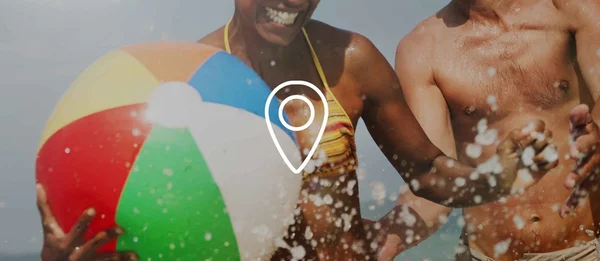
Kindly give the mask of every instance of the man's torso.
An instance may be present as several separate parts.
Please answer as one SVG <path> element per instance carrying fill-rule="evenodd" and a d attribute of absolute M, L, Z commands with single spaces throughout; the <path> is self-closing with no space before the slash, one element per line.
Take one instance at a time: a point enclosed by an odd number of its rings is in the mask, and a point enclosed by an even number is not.
<path fill-rule="evenodd" d="M 459 158 L 460 161 L 474 165 L 482 163 L 496 151 L 496 145 L 483 146 L 480 154 L 474 140 L 490 140 L 494 132 L 486 132 L 478 137 L 478 130 L 493 129 L 498 130 L 498 140 L 503 139 L 511 130 L 523 126 L 533 119 L 542 119 L 553 133 L 558 149 L 560 165 L 550 172 L 537 184 L 520 197 L 510 197 L 491 204 L 465 209 L 464 214 L 471 247 L 491 257 L 497 252 L 501 259 L 512 260 L 528 252 L 549 252 L 573 246 L 578 241 L 591 241 L 598 224 L 594 224 L 589 200 L 572 215 L 563 219 L 559 215 L 558 211 L 571 193 L 563 186 L 565 177 L 573 166 L 572 162 L 564 157 L 568 151 L 568 114 L 571 108 L 582 102 L 590 105 L 589 94 L 579 74 L 576 62 L 574 41 L 566 26 L 561 24 L 551 1 L 541 1 L 515 13 L 511 25 L 484 24 L 460 18 L 460 13 L 450 6 L 440 11 L 437 16 L 424 21 L 414 30 L 434 34 L 434 50 L 414 50 L 433 52 L 433 68 L 435 81 L 443 94 L 448 105 Z M 510 246 L 504 255 L 501 245 L 507 243 L 510 238 Z M 600 216 L 600 208 L 596 207 L 595 213 Z M 595 192 L 591 198 L 600 196 Z"/>

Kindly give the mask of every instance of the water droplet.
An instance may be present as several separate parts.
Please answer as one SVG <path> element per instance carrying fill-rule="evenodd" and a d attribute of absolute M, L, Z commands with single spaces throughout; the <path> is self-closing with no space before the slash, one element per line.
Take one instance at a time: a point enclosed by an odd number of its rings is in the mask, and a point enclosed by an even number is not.
<path fill-rule="evenodd" d="M 351 196 L 354 194 L 354 188 L 357 183 L 357 181 L 355 180 L 352 180 L 348 181 L 346 189 L 348 195 Z"/>
<path fill-rule="evenodd" d="M 438 216 L 438 221 L 442 224 L 446 224 L 448 221 L 448 216 L 443 214 Z"/>
<path fill-rule="evenodd" d="M 470 157 L 474 159 L 475 159 L 479 158 L 482 154 L 482 148 L 480 145 L 476 144 L 468 144 L 466 148 L 466 154 Z"/>
<path fill-rule="evenodd" d="M 462 186 L 466 185 L 466 180 L 463 178 L 459 178 L 461 177 L 455 179 L 455 184 L 459 187 L 464 187 Z"/>
<path fill-rule="evenodd" d="M 518 172 L 518 179 L 528 184 L 534 181 L 534 179 L 529 170 L 530 169 L 525 168 L 524 169 L 520 169 Z"/>
<path fill-rule="evenodd" d="M 497 181 L 495 177 L 491 176 L 489 177 L 488 178 L 488 184 L 493 188 L 497 186 Z"/>
<path fill-rule="evenodd" d="M 332 199 L 331 195 L 328 194 L 324 196 L 323 199 L 323 203 L 329 205 L 331 205 L 333 202 L 333 197 Z"/>
<path fill-rule="evenodd" d="M 474 197 L 474 201 L 476 204 L 480 204 L 482 201 L 482 197 L 479 195 L 475 195 Z"/>
<path fill-rule="evenodd" d="M 479 134 L 482 133 L 483 133 L 487 130 L 488 126 L 487 124 L 487 120 L 486 118 L 482 118 L 477 124 L 477 130 Z"/>
<path fill-rule="evenodd" d="M 483 163 L 477 166 L 477 171 L 480 173 L 491 173 L 498 174 L 502 173 L 504 169 L 502 164 L 500 163 L 500 159 L 498 155 L 496 154 Z"/>
<path fill-rule="evenodd" d="M 140 213 L 138 208 L 136 207 L 134 207 L 133 210 L 134 214 L 139 214 Z"/>
<path fill-rule="evenodd" d="M 272 67 L 276 65 L 276 63 L 273 59 L 270 63 L 270 64 Z"/>
<path fill-rule="evenodd" d="M 415 180 L 417 179 L 412 179 L 410 182 L 411 185 L 414 191 L 418 191 L 420 187 L 419 181 Z"/>
<path fill-rule="evenodd" d="M 520 217 L 521 216 L 516 215 L 513 217 L 513 221 L 517 229 L 520 230 L 524 228 L 525 224 L 524 220 Z"/>
<path fill-rule="evenodd" d="M 553 147 L 547 146 L 544 150 L 543 156 L 545 161 L 550 162 L 555 162 L 559 157 L 557 150 Z"/>
<path fill-rule="evenodd" d="M 139 239 L 138 237 L 134 237 L 133 240 L 134 243 L 136 243 L 140 240 Z"/>
<path fill-rule="evenodd" d="M 169 246 L 170 249 L 173 250 L 175 249 L 175 244 L 171 243 Z"/>
<path fill-rule="evenodd" d="M 521 160 L 524 166 L 530 166 L 534 163 L 533 160 L 533 159 L 535 155 L 535 150 L 533 147 L 529 146 L 523 150 L 523 151 L 521 155 Z"/>
<path fill-rule="evenodd" d="M 65 148 L 65 153 L 68 154 L 71 152 L 70 148 L 66 147 L 68 148 Z"/>
<path fill-rule="evenodd" d="M 305 167 L 304 172 L 309 173 L 309 174 L 314 172 L 316 169 L 316 165 L 314 160 L 309 160 Z"/>
<path fill-rule="evenodd" d="M 311 231 L 310 227 L 307 226 L 304 234 L 305 238 L 305 239 L 309 240 L 312 239 L 313 235 L 312 231 Z"/>
<path fill-rule="evenodd" d="M 212 234 L 210 233 L 205 233 L 204 238 L 206 241 L 210 241 L 212 238 Z"/>
<path fill-rule="evenodd" d="M 228 241 L 225 241 L 224 244 L 224 246 L 228 247 L 230 244 Z"/>
<path fill-rule="evenodd" d="M 138 128 L 134 128 L 132 131 L 132 135 L 136 137 L 140 135 L 141 133 L 141 132 Z"/>
<path fill-rule="evenodd" d="M 456 247 L 455 250 L 456 253 L 459 254 L 465 253 L 467 249 L 465 246 L 460 245 Z"/>
<path fill-rule="evenodd" d="M 490 67 L 487 72 L 490 77 L 492 77 L 496 75 L 497 71 L 498 70 L 494 67 Z"/>
<path fill-rule="evenodd" d="M 481 133 L 480 133 L 475 137 L 475 141 L 476 143 L 481 145 L 488 146 L 493 144 L 496 142 L 498 135 L 498 131 L 495 129 L 489 129 Z"/>
<path fill-rule="evenodd" d="M 508 251 L 510 244 L 513 241 L 509 238 L 496 244 L 494 247 L 494 258 L 497 258 L 504 254 Z"/>
<path fill-rule="evenodd" d="M 553 85 L 554 88 L 559 88 L 560 86 L 560 80 L 559 82 L 558 80 L 554 82 Z"/>
<path fill-rule="evenodd" d="M 172 169 L 168 168 L 164 168 L 166 169 L 163 169 L 163 174 L 170 177 L 171 176 L 174 174 Z"/>
<path fill-rule="evenodd" d="M 305 248 L 301 246 L 298 246 L 291 248 L 290 251 L 292 255 L 293 260 L 301 260 L 305 257 L 306 253 Z"/>
<path fill-rule="evenodd" d="M 168 190 L 171 190 L 173 186 L 172 182 L 168 182 L 166 186 Z"/>
<path fill-rule="evenodd" d="M 463 217 L 459 217 L 458 222 L 457 220 L 457 224 L 459 227 L 463 227 L 465 224 L 466 223 L 464 218 Z"/>
<path fill-rule="evenodd" d="M 372 191 L 372 195 L 373 199 L 379 203 L 383 203 L 386 197 L 386 191 L 385 184 L 381 182 L 373 182 L 371 183 Z"/>
<path fill-rule="evenodd" d="M 586 234 L 591 237 L 595 237 L 595 235 L 594 231 L 588 229 L 584 231 L 586 232 Z"/>

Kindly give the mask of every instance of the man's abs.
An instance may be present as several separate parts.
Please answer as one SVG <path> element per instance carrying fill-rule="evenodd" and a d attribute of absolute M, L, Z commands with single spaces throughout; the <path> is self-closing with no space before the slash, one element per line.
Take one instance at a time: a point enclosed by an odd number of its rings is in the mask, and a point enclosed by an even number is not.
<path fill-rule="evenodd" d="M 487 128 L 498 130 L 499 138 L 503 137 L 511 130 L 525 124 L 532 119 L 540 119 L 545 121 L 548 129 L 553 131 L 553 138 L 558 148 L 559 165 L 548 173 L 535 185 L 519 196 L 508 197 L 493 203 L 463 210 L 470 247 L 479 252 L 491 257 L 495 254 L 501 254 L 509 260 L 514 260 L 521 257 L 525 253 L 541 253 L 554 251 L 571 247 L 576 245 L 580 242 L 587 242 L 596 237 L 599 220 L 594 223 L 591 206 L 589 200 L 572 215 L 564 218 L 559 215 L 559 210 L 566 201 L 571 192 L 564 187 L 565 178 L 575 164 L 571 161 L 564 158 L 568 151 L 568 126 L 567 122 L 569 109 L 574 106 L 577 102 L 567 102 L 558 109 L 547 111 L 536 111 L 507 114 L 500 120 L 490 122 Z M 480 164 L 495 153 L 495 146 L 482 146 L 482 152 L 478 159 L 473 159 L 473 152 L 467 148 L 476 143 L 470 139 L 457 141 L 461 161 L 468 162 L 475 165 Z M 590 198 L 600 198 L 600 193 L 595 192 Z M 600 209 L 596 208 L 596 216 L 600 215 Z M 507 244 L 507 248 L 503 251 L 502 244 Z"/>

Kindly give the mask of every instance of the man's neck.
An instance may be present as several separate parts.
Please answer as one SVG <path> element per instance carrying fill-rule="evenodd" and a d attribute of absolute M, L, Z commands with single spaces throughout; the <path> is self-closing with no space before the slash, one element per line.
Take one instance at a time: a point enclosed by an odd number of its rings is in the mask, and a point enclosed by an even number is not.
<path fill-rule="evenodd" d="M 501 22 L 505 24 L 511 24 L 506 20 L 509 20 L 511 16 L 520 11 L 522 6 L 523 7 L 536 1 L 528 0 L 452 0 L 452 2 L 458 10 L 470 20 L 482 22 Z"/>

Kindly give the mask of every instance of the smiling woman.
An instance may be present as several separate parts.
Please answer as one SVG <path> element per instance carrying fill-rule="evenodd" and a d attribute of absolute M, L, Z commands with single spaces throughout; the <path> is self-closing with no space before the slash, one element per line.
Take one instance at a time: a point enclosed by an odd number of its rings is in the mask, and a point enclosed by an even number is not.
<path fill-rule="evenodd" d="M 246 26 L 254 26 L 254 31 L 258 32 L 264 39 L 275 44 L 282 45 L 286 45 L 290 43 L 300 30 L 308 21 L 312 15 L 320 0 L 301 1 L 285 1 L 285 4 L 277 0 L 235 0 L 236 9 L 236 13 L 235 17 L 241 18 Z"/>

